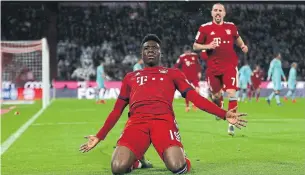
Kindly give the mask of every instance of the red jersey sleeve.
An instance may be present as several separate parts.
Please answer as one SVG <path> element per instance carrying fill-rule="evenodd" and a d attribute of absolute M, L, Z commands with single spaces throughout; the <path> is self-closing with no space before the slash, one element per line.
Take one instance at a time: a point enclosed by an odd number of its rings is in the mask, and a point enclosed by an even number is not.
<path fill-rule="evenodd" d="M 129 101 L 130 93 L 131 88 L 130 87 L 128 83 L 129 74 L 127 74 L 124 78 L 122 82 L 122 83 L 119 96 L 118 97 L 118 98 L 123 100 L 125 101 Z"/>
<path fill-rule="evenodd" d="M 191 86 L 183 72 L 179 70 L 178 70 L 174 72 L 173 73 L 173 77 L 176 89 L 181 93 L 182 97 L 184 97 L 185 98 L 188 91 L 195 89 Z"/>
<path fill-rule="evenodd" d="M 200 26 L 195 38 L 195 42 L 201 44 L 203 44 L 205 41 L 206 35 L 205 31 L 205 27 L 204 26 Z"/>
<path fill-rule="evenodd" d="M 233 24 L 232 31 L 233 37 L 236 39 L 240 36 L 238 32 L 238 30 L 236 26 L 236 25 Z"/>

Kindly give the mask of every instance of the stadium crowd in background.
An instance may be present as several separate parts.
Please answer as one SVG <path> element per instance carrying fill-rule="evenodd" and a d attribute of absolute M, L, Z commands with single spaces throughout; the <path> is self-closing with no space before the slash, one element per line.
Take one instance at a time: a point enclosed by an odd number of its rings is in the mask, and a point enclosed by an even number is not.
<path fill-rule="evenodd" d="M 205 4 L 198 2 L 192 5 L 188 2 L 157 2 L 125 3 L 99 3 L 75 3 L 70 6 L 68 2 L 57 4 L 57 55 L 58 65 L 57 80 L 95 80 L 95 69 L 102 59 L 105 63 L 105 71 L 109 80 L 121 80 L 127 72 L 131 71 L 139 56 L 141 38 L 148 33 L 156 33 L 161 39 L 163 43 L 163 51 L 162 56 L 168 58 L 161 61 L 164 66 L 172 67 L 183 50 L 184 45 L 192 45 L 197 31 L 200 25 L 210 21 L 210 14 L 211 4 Z M 274 52 L 281 51 L 283 59 L 283 69 L 287 77 L 291 62 L 298 62 L 298 80 L 305 80 L 305 40 L 299 38 L 304 38 L 305 25 L 303 18 L 305 14 L 304 6 L 300 5 L 254 4 L 237 4 L 231 3 L 226 6 L 228 15 L 226 20 L 234 22 L 238 28 L 249 48 L 247 56 L 238 50 L 240 60 L 247 59 L 252 68 L 259 63 L 266 73 Z M 48 18 L 45 13 L 45 4 L 17 3 L 3 3 L 3 15 L 1 35 L 2 40 L 32 40 L 42 38 L 48 22 Z M 238 65 L 244 64 L 242 60 Z M 204 69 L 204 61 L 201 65 Z M 204 71 L 202 77 L 204 80 Z"/>

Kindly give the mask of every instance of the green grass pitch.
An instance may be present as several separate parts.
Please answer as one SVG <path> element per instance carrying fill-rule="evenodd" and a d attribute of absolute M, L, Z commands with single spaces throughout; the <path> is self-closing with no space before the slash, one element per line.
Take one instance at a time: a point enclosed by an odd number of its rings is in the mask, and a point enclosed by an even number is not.
<path fill-rule="evenodd" d="M 239 111 L 248 113 L 248 127 L 237 131 L 234 137 L 227 136 L 227 123 L 223 121 L 216 121 L 213 116 L 201 111 L 185 113 L 183 99 L 173 102 L 182 139 L 186 151 L 192 163 L 192 170 L 190 174 L 197 175 L 294 175 L 305 175 L 305 99 L 298 99 L 297 103 L 286 102 L 280 107 L 276 106 L 274 101 L 270 108 L 266 103 L 262 98 L 261 102 L 239 103 Z M 114 147 L 127 119 L 127 109 L 120 120 L 104 141 L 99 144 L 95 149 L 88 153 L 84 154 L 78 151 L 80 145 L 86 141 L 83 136 L 96 133 L 102 125 L 108 113 L 112 110 L 113 100 L 107 101 L 107 104 L 96 104 L 91 100 L 57 99 L 51 105 L 21 136 L 1 157 L 1 167 L 2 175 L 105 175 L 110 175 L 110 161 Z M 1 144 L 37 111 L 42 104 L 38 103 L 33 105 L 18 105 L 17 108 L 1 117 Z M 155 168 L 134 171 L 130 174 L 155 175 L 164 175 L 171 174 L 165 167 L 152 146 L 151 146 L 145 156 L 154 164 Z M 14 115 L 14 111 L 19 111 L 21 115 Z"/>

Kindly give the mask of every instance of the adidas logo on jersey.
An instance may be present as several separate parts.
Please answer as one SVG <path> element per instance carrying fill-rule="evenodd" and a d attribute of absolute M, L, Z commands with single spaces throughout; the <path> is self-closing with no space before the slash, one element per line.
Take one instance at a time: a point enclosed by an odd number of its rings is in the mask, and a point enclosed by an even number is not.
<path fill-rule="evenodd" d="M 231 30 L 229 29 L 227 29 L 225 30 L 228 35 L 232 34 L 231 33 Z"/>
<path fill-rule="evenodd" d="M 165 74 L 169 71 L 166 69 L 160 69 L 159 72 L 163 74 Z"/>
<path fill-rule="evenodd" d="M 209 34 L 211 35 L 215 35 L 215 32 L 213 31 Z"/>

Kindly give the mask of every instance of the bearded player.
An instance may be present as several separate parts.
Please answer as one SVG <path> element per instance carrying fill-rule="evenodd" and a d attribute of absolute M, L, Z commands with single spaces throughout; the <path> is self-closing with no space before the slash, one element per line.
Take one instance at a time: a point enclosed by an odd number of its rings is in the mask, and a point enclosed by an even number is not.
<path fill-rule="evenodd" d="M 191 51 L 191 47 L 187 46 L 186 45 L 185 49 L 184 54 L 180 55 L 175 65 L 173 66 L 176 68 L 180 68 L 185 75 L 190 84 L 194 87 L 197 93 L 199 93 L 199 81 L 201 77 L 201 66 L 199 62 L 199 58 L 197 54 Z M 189 104 L 189 100 L 187 99 L 185 99 L 186 107 L 186 112 L 189 112 L 190 109 Z M 196 108 L 193 104 L 193 109 L 196 110 Z"/>
<path fill-rule="evenodd" d="M 252 73 L 251 77 L 252 85 L 250 89 L 250 93 L 249 97 L 250 101 L 252 97 L 256 97 L 256 102 L 260 101 L 259 100 L 260 94 L 260 87 L 261 83 L 264 79 L 264 73 L 261 69 L 259 65 L 256 65 L 255 69 Z"/>
<path fill-rule="evenodd" d="M 237 28 L 234 23 L 228 22 L 224 22 L 224 18 L 226 14 L 225 10 L 224 5 L 218 3 L 213 5 L 211 13 L 213 20 L 212 22 L 209 22 L 200 26 L 198 33 L 197 31 L 196 39 L 193 46 L 193 50 L 205 50 L 208 56 L 207 61 L 207 68 L 206 73 L 207 81 L 210 87 L 211 92 L 214 103 L 221 107 L 222 103 L 222 98 L 221 91 L 222 89 L 228 94 L 229 102 L 228 109 L 233 109 L 237 107 L 236 89 L 238 91 L 238 70 L 237 72 L 238 59 L 237 55 L 233 49 L 234 43 L 241 48 L 244 53 L 248 53 L 248 47 L 244 43 L 237 30 Z M 234 135 L 234 125 L 229 124 L 228 134 Z"/>
<path fill-rule="evenodd" d="M 180 136 L 173 109 L 173 100 L 175 91 L 179 90 L 183 97 L 187 98 L 192 102 L 200 109 L 210 113 L 216 115 L 240 128 L 245 125 L 245 121 L 240 118 L 246 114 L 241 114 L 234 112 L 234 109 L 227 111 L 220 108 L 205 98 L 199 95 L 188 82 L 185 76 L 179 69 L 167 68 L 159 66 L 161 57 L 161 41 L 156 35 L 150 34 L 144 37 L 141 50 L 142 56 L 145 66 L 143 70 L 128 73 L 123 79 L 120 93 L 113 110 L 109 115 L 103 126 L 96 135 L 87 136 L 88 142 L 81 146 L 80 151 L 84 152 L 88 152 L 104 139 L 117 122 L 126 106 L 129 104 L 129 118 L 126 124 L 123 132 L 117 143 L 117 146 L 113 154 L 111 164 L 112 173 L 116 175 L 130 172 L 133 164 L 142 157 L 152 143 L 169 171 L 175 174 L 183 174 L 190 170 L 190 162 L 185 156 Z"/>

